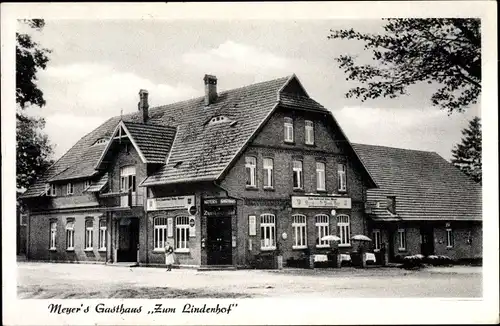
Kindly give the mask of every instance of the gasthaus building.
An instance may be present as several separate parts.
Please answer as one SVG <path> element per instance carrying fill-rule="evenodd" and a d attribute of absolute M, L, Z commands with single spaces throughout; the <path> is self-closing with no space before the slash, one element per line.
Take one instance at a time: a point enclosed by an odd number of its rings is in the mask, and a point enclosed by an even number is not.
<path fill-rule="evenodd" d="M 206 75 L 204 79 L 205 96 L 190 100 L 149 109 L 147 91 L 141 89 L 138 110 L 134 113 L 111 118 L 81 139 L 42 176 L 23 196 L 24 203 L 29 207 L 27 257 L 36 260 L 119 262 L 138 262 L 145 265 L 164 264 L 164 245 L 168 242 L 175 248 L 177 265 L 227 265 L 235 267 L 252 267 L 279 252 L 285 260 L 302 256 L 307 249 L 317 253 L 326 253 L 330 246 L 319 238 L 328 234 L 339 234 L 341 251 L 351 250 L 350 235 L 368 233 L 364 210 L 366 189 L 376 186 L 331 113 L 309 96 L 295 75 L 218 93 L 216 76 Z"/>

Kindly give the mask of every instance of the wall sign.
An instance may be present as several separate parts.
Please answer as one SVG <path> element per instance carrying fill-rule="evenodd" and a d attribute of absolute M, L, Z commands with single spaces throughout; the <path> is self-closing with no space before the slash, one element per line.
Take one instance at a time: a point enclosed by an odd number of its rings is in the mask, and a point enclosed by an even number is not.
<path fill-rule="evenodd" d="M 190 226 L 189 233 L 189 237 L 193 237 L 197 236 L 195 234 L 196 229 L 195 224 L 195 218 L 194 216 L 190 216 L 189 219 L 189 228 Z"/>
<path fill-rule="evenodd" d="M 345 197 L 321 196 L 291 196 L 292 208 L 324 208 L 347 209 L 351 209 L 351 198 Z"/>
<path fill-rule="evenodd" d="M 167 237 L 173 237 L 173 218 L 171 217 L 170 216 L 167 220 Z"/>
<path fill-rule="evenodd" d="M 203 201 L 203 204 L 209 206 L 217 206 L 232 205 L 236 205 L 236 200 L 232 198 L 212 198 L 208 199 L 204 199 Z"/>
<path fill-rule="evenodd" d="M 188 211 L 190 215 L 195 215 L 197 211 L 197 210 L 196 206 L 193 206 L 189 207 Z"/>
<path fill-rule="evenodd" d="M 156 198 L 151 198 L 147 199 L 147 211 L 162 210 L 187 209 L 195 204 L 195 195 L 189 195 L 187 196 L 176 196 Z"/>
<path fill-rule="evenodd" d="M 256 234 L 256 216 L 254 215 L 250 215 L 248 216 L 249 228 L 249 236 L 255 236 Z"/>

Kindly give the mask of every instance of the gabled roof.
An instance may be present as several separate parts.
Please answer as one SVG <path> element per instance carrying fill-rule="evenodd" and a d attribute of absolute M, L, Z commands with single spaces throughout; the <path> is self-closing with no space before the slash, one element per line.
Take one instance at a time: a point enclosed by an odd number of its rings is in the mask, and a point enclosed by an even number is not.
<path fill-rule="evenodd" d="M 373 215 L 374 219 L 431 220 L 482 220 L 482 187 L 471 180 L 449 162 L 434 152 L 421 151 L 362 144 L 353 144 L 354 148 L 377 183 L 379 189 L 369 189 L 367 193 L 367 202 L 382 202 L 379 208 L 373 208 Z M 387 196 L 396 196 L 396 217 L 386 210 L 386 204 Z"/>

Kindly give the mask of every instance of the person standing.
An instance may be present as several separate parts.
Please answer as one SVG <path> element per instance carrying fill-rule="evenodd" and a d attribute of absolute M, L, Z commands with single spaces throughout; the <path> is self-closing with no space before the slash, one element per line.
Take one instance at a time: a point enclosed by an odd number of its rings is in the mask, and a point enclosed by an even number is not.
<path fill-rule="evenodd" d="M 171 268 L 174 262 L 174 250 L 172 246 L 171 246 L 169 242 L 168 241 L 165 245 L 165 262 L 167 267 L 167 271 L 171 271 Z"/>

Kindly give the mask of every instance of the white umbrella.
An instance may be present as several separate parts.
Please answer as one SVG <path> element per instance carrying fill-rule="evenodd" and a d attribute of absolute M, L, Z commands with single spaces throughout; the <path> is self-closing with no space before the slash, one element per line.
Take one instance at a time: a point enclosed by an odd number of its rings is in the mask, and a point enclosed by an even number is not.
<path fill-rule="evenodd" d="M 320 239 L 323 241 L 339 241 L 341 240 L 340 237 L 333 235 L 327 235 L 323 237 Z"/>
<path fill-rule="evenodd" d="M 365 241 L 373 241 L 370 238 L 364 235 L 356 235 L 351 238 L 352 240 Z"/>

